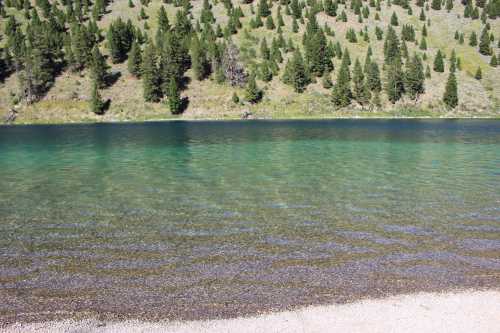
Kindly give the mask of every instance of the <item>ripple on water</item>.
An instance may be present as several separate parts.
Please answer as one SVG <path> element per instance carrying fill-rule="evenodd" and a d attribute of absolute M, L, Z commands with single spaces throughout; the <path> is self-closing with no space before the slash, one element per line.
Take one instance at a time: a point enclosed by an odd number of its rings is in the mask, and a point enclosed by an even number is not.
<path fill-rule="evenodd" d="M 378 244 L 385 245 L 401 245 L 410 247 L 415 245 L 411 242 L 406 240 L 398 239 L 394 237 L 390 238 L 379 236 L 375 233 L 355 231 L 336 231 L 335 233 L 339 235 L 348 239 L 367 240 Z"/>

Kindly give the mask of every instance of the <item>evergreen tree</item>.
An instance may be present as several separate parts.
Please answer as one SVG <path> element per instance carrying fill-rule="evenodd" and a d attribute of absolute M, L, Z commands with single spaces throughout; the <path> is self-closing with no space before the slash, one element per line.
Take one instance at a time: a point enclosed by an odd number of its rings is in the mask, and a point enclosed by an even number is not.
<path fill-rule="evenodd" d="M 274 30 L 276 28 L 274 22 L 274 21 L 271 15 L 269 15 L 266 20 L 266 28 L 269 30 Z"/>
<path fill-rule="evenodd" d="M 370 98 L 370 93 L 365 83 L 365 79 L 363 71 L 360 63 L 358 59 L 356 59 L 354 67 L 353 76 L 353 97 L 359 104 L 363 105 L 369 102 Z"/>
<path fill-rule="evenodd" d="M 482 71 L 480 66 L 479 65 L 475 74 L 475 79 L 480 80 L 482 79 Z"/>
<path fill-rule="evenodd" d="M 268 47 L 266 38 L 264 37 L 261 42 L 260 48 L 260 52 L 262 59 L 266 60 L 270 60 L 270 51 Z"/>
<path fill-rule="evenodd" d="M 424 85 L 425 78 L 424 74 L 423 65 L 418 55 L 414 54 L 411 60 L 406 63 L 405 84 L 405 91 L 407 92 L 411 99 L 417 99 L 419 95 L 424 93 L 425 90 Z"/>
<path fill-rule="evenodd" d="M 469 45 L 472 46 L 476 46 L 477 44 L 477 36 L 475 32 L 473 31 L 470 36 L 469 41 Z"/>
<path fill-rule="evenodd" d="M 200 19 L 202 23 L 205 23 L 210 24 L 215 23 L 215 18 L 211 10 L 211 6 L 208 1 L 209 0 L 203 0 L 203 4 L 202 11 L 200 15 Z"/>
<path fill-rule="evenodd" d="M 457 60 L 456 53 L 455 49 L 453 49 L 451 54 L 449 62 L 450 62 L 450 71 L 455 71 L 457 66 Z"/>
<path fill-rule="evenodd" d="M 209 63 L 206 57 L 206 52 L 196 34 L 192 37 L 191 46 L 191 66 L 193 70 L 194 75 L 197 80 L 202 80 L 209 75 Z"/>
<path fill-rule="evenodd" d="M 446 85 L 445 90 L 443 97 L 443 101 L 447 106 L 448 107 L 453 109 L 454 108 L 458 105 L 458 100 L 457 83 L 456 79 L 455 74 L 454 72 L 450 72 L 449 75 Z"/>
<path fill-rule="evenodd" d="M 170 112 L 173 114 L 177 114 L 181 113 L 182 109 L 182 101 L 180 97 L 180 94 L 179 89 L 177 83 L 175 79 L 170 79 L 168 85 L 167 96 L 167 100 Z"/>
<path fill-rule="evenodd" d="M 329 16 L 333 17 L 337 16 L 337 2 L 333 2 L 332 0 L 325 0 L 324 3 L 324 7 L 325 13 Z"/>
<path fill-rule="evenodd" d="M 232 96 L 232 102 L 235 104 L 239 104 L 240 100 L 236 92 L 234 92 Z"/>
<path fill-rule="evenodd" d="M 302 8 L 299 4 L 298 0 L 291 0 L 290 7 L 292 14 L 293 17 L 298 20 L 299 19 L 302 17 Z"/>
<path fill-rule="evenodd" d="M 159 32 L 164 33 L 170 30 L 171 28 L 167 14 L 164 7 L 162 6 L 161 6 L 158 13 L 158 31 L 161 31 Z"/>
<path fill-rule="evenodd" d="M 160 99 L 159 79 L 159 75 L 156 60 L 156 54 L 154 46 L 149 42 L 146 46 L 144 52 L 142 66 L 142 72 L 141 74 L 143 82 L 143 94 L 145 101 L 150 102 L 156 102 Z"/>
<path fill-rule="evenodd" d="M 185 36 L 175 32 L 167 32 L 165 37 L 161 51 L 160 64 L 160 75 L 162 86 L 162 90 L 164 94 L 167 94 L 169 87 L 169 80 L 176 80 L 176 84 L 180 84 L 185 72 L 189 68 L 190 59 L 189 52 L 180 36 Z"/>
<path fill-rule="evenodd" d="M 132 45 L 135 35 L 135 31 L 131 21 L 123 22 L 119 17 L 116 21 L 112 22 L 108 30 L 107 35 L 107 45 L 110 52 L 111 61 L 114 63 L 118 63 L 124 61 Z"/>
<path fill-rule="evenodd" d="M 371 61 L 367 67 L 367 85 L 369 90 L 371 91 L 380 92 L 382 88 L 382 87 L 379 68 L 376 62 L 372 61 Z"/>
<path fill-rule="evenodd" d="M 247 101 L 253 104 L 258 103 L 262 98 L 262 92 L 258 87 L 256 83 L 255 77 L 256 76 L 252 74 L 249 79 L 246 85 L 245 93 L 245 97 Z"/>
<path fill-rule="evenodd" d="M 307 66 L 311 74 L 317 76 L 321 76 L 325 70 L 330 70 L 332 67 L 331 61 L 327 56 L 327 41 L 323 31 L 318 25 L 314 14 L 310 14 L 308 23 L 306 27 L 306 31 L 303 36 L 303 40 L 305 55 Z"/>
<path fill-rule="evenodd" d="M 96 45 L 92 50 L 91 67 L 91 71 L 90 75 L 92 79 L 95 83 L 99 89 L 106 87 L 106 79 L 108 74 L 107 71 L 109 67 L 106 63 L 104 56 L 100 53 L 99 49 Z"/>
<path fill-rule="evenodd" d="M 342 60 L 341 66 L 338 73 L 337 79 L 333 87 L 332 96 L 332 100 L 333 104 L 337 107 L 344 107 L 348 106 L 351 102 L 352 96 L 350 85 L 351 78 L 350 77 L 349 64 L 348 53 L 345 51 Z"/>
<path fill-rule="evenodd" d="M 440 50 L 438 50 L 435 57 L 434 62 L 434 71 L 439 72 L 444 72 L 444 63 L 442 54 Z"/>
<path fill-rule="evenodd" d="M 104 103 L 100 94 L 99 89 L 99 84 L 94 79 L 92 82 L 92 88 L 90 104 L 90 108 L 92 112 L 98 115 L 100 115 L 104 114 Z"/>
<path fill-rule="evenodd" d="M 492 49 L 491 51 L 490 43 L 491 43 L 489 34 L 486 28 L 484 28 L 480 38 L 479 47 L 479 51 L 482 55 L 486 55 L 488 56 L 492 54 Z"/>
<path fill-rule="evenodd" d="M 422 37 L 419 47 L 420 50 L 425 50 L 423 51 L 427 50 L 427 45 L 426 38 L 422 36 Z"/>
<path fill-rule="evenodd" d="M 431 4 L 431 8 L 435 10 L 441 10 L 441 0 L 432 0 Z"/>
<path fill-rule="evenodd" d="M 394 11 L 391 17 L 391 25 L 396 26 L 398 26 L 399 25 L 398 18 L 395 12 Z"/>
<path fill-rule="evenodd" d="M 300 93 L 304 91 L 309 81 L 308 77 L 304 63 L 301 53 L 298 48 L 294 53 L 292 58 L 288 62 L 285 68 L 285 72 L 283 80 L 286 84 L 293 86 L 294 90 Z"/>
<path fill-rule="evenodd" d="M 498 66 L 498 62 L 497 58 L 495 54 L 494 53 L 490 61 L 490 65 L 493 67 L 497 67 Z"/>
<path fill-rule="evenodd" d="M 296 19 L 294 18 L 292 22 L 292 32 L 297 33 L 299 31 L 299 27 Z"/>
<path fill-rule="evenodd" d="M 128 57 L 128 62 L 127 64 L 128 70 L 132 75 L 136 77 L 140 77 L 141 75 L 142 58 L 142 54 L 141 49 L 137 41 L 133 41 L 132 47 Z"/>
<path fill-rule="evenodd" d="M 385 63 L 388 64 L 392 63 L 394 59 L 398 58 L 399 59 L 401 55 L 400 50 L 400 44 L 399 39 L 396 33 L 393 28 L 389 25 L 384 45 L 384 49 Z"/>
<path fill-rule="evenodd" d="M 396 57 L 389 65 L 387 71 L 386 85 L 385 88 L 389 101 L 393 103 L 397 102 L 401 98 L 404 93 L 404 75 L 401 66 L 401 61 L 399 57 Z"/>
<path fill-rule="evenodd" d="M 270 15 L 271 13 L 267 0 L 261 0 L 259 1 L 258 10 L 258 15 L 262 17 L 266 17 Z"/>

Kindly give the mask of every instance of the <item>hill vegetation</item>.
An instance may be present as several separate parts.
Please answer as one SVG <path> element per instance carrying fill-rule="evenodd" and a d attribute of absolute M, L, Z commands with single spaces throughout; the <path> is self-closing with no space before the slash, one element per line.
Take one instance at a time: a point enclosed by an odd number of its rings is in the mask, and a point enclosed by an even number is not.
<path fill-rule="evenodd" d="M 264 118 L 379 116 L 500 116 L 500 0 L 232 0 L 34 0 L 0 0 L 0 110 L 16 110 L 18 123 L 135 120 L 175 118 L 236 118 L 252 116 Z"/>

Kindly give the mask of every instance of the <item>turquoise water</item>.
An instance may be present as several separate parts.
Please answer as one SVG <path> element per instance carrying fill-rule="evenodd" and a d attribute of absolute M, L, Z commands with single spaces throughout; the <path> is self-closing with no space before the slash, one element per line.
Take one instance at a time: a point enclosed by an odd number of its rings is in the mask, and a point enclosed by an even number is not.
<path fill-rule="evenodd" d="M 339 120 L 319 121 L 169 122 L 165 123 L 0 127 L 0 304 L 0 320 L 47 318 L 47 314 L 64 317 L 69 311 L 154 318 L 198 318 L 232 316 L 264 310 L 405 292 L 467 287 L 500 287 L 500 120 L 419 121 L 415 120 Z"/>

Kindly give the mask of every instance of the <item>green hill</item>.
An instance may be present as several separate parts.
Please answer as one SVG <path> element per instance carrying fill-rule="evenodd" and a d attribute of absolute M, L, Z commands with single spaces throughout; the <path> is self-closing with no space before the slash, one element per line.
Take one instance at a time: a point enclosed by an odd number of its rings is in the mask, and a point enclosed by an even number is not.
<path fill-rule="evenodd" d="M 500 116 L 500 0 L 362 1 L 317 0 L 201 1 L 175 0 L 110 1 L 104 0 L 0 0 L 1 19 L 0 62 L 0 114 L 16 109 L 18 123 L 144 120 L 173 118 L 188 119 L 256 117 L 260 118 L 418 116 L 452 117 L 459 116 Z"/>

